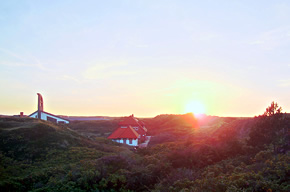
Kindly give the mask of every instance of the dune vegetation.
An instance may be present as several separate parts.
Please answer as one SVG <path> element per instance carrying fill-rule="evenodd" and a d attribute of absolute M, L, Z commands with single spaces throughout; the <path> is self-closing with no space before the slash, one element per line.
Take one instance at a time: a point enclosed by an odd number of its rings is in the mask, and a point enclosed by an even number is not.
<path fill-rule="evenodd" d="M 290 191 L 289 175 L 290 177 L 289 138 L 290 116 L 285 113 L 275 113 L 270 115 L 264 114 L 258 117 L 244 118 L 204 116 L 196 119 L 192 114 L 178 115 L 160 115 L 154 118 L 147 118 L 141 119 L 146 123 L 149 135 L 153 135 L 149 147 L 136 150 L 126 145 L 115 143 L 105 137 L 116 128 L 119 120 L 93 121 L 79 121 L 73 122 L 69 125 L 58 125 L 36 119 L 5 117 L 0 118 L 0 191 L 7 191 L 107 191 L 248 191 Z"/>

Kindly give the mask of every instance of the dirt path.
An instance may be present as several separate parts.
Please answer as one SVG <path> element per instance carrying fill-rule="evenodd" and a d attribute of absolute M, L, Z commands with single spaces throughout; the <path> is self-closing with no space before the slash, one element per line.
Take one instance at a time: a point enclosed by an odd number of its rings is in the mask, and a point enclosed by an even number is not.
<path fill-rule="evenodd" d="M 6 128 L 2 128 L 2 130 L 8 131 L 15 130 L 23 128 L 29 128 L 31 127 L 22 126 L 18 126 L 20 127 Z"/>
<path fill-rule="evenodd" d="M 151 136 L 146 136 L 146 138 L 145 142 L 139 145 L 139 148 L 143 148 L 147 147 L 149 142 L 150 142 Z"/>

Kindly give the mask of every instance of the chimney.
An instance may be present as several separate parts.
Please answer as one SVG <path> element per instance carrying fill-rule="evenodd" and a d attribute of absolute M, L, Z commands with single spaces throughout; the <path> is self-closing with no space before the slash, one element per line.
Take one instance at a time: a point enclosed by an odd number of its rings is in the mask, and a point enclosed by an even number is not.
<path fill-rule="evenodd" d="M 20 117 L 23 117 L 24 115 L 24 113 L 22 112 L 20 112 Z"/>

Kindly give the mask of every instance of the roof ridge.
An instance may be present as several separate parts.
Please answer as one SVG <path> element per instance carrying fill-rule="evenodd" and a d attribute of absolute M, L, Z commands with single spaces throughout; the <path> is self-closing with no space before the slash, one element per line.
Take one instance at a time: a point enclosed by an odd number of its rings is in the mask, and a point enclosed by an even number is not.
<path fill-rule="evenodd" d="M 107 138 L 112 139 L 119 139 L 117 138 L 123 139 L 121 138 L 128 139 L 126 138 L 131 139 L 136 139 L 140 136 L 139 135 L 131 126 L 129 126 L 125 128 L 118 127 L 112 134 L 111 132 L 111 135 Z"/>
<path fill-rule="evenodd" d="M 54 114 L 43 111 L 40 112 L 43 113 L 56 117 L 57 118 L 59 118 L 67 121 L 71 121 L 70 120 L 62 117 L 58 115 L 54 115 Z M 29 115 L 27 116 L 29 117 L 35 113 L 39 111 L 38 110 Z"/>

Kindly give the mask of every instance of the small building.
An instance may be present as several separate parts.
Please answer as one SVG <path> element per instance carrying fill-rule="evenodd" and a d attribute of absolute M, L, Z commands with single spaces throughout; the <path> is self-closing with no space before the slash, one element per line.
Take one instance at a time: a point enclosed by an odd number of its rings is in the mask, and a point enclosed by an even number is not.
<path fill-rule="evenodd" d="M 136 118 L 135 118 L 133 114 L 132 115 L 128 117 L 124 117 L 122 121 L 119 122 L 119 127 L 124 128 L 128 128 L 126 127 L 130 126 L 140 135 L 139 139 L 143 140 L 145 138 L 147 131 L 146 127 L 145 126 L 144 122 L 140 121 Z"/>
<path fill-rule="evenodd" d="M 132 146 L 138 146 L 138 141 L 139 135 L 131 126 L 127 126 L 129 127 L 123 128 L 120 127 L 114 131 L 108 138 L 113 140 L 114 141 L 119 143 L 123 143 Z"/>
<path fill-rule="evenodd" d="M 147 130 L 145 126 L 144 122 L 140 121 L 136 118 L 135 118 L 133 114 L 132 115 L 128 117 L 125 117 L 118 123 L 119 127 L 107 138 L 111 139 L 116 142 L 127 144 L 131 146 L 138 146 L 138 144 L 144 142 L 146 138 Z"/>
<path fill-rule="evenodd" d="M 29 117 L 36 118 L 52 122 L 57 123 L 68 124 L 69 122 L 70 121 L 66 119 L 56 115 L 54 115 L 50 113 L 44 111 L 43 103 L 43 99 L 41 94 L 39 93 L 37 93 L 38 97 L 38 110 L 31 114 Z"/>
<path fill-rule="evenodd" d="M 24 118 L 22 117 L 26 117 L 28 116 L 23 114 L 25 113 L 21 112 L 20 113 L 19 115 L 13 115 L 13 117 Z"/>

